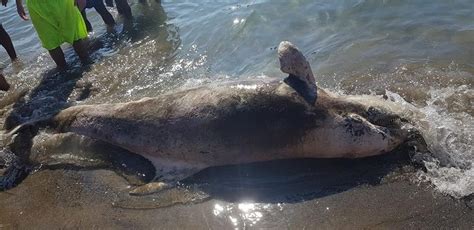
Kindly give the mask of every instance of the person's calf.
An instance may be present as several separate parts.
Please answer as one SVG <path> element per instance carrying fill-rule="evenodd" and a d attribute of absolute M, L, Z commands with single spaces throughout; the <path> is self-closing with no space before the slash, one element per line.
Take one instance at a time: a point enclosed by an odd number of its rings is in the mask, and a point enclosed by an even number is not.
<path fill-rule="evenodd" d="M 88 54 L 87 39 L 81 39 L 79 40 L 78 40 L 73 43 L 73 47 L 80 59 L 83 64 L 89 64 L 90 62 L 89 56 Z"/>
<path fill-rule="evenodd" d="M 86 10 L 85 8 L 82 12 L 81 10 L 81 14 L 85 23 L 87 31 L 88 33 L 89 31 L 89 33 L 93 31 L 92 25 L 91 24 L 87 17 Z"/>
<path fill-rule="evenodd" d="M 0 75 L 0 90 L 3 91 L 8 91 L 10 89 L 10 85 L 9 84 L 6 80 L 4 76 L 1 73 Z"/>
<path fill-rule="evenodd" d="M 128 0 L 115 0 L 115 3 L 117 10 L 119 14 L 123 15 L 124 18 L 129 20 L 133 18 L 132 14 L 131 9 L 127 1 Z"/>
<path fill-rule="evenodd" d="M 11 60 L 14 61 L 17 59 L 17 55 L 16 53 L 10 37 L 1 24 L 0 25 L 0 43 L 6 50 Z"/>
<path fill-rule="evenodd" d="M 67 65 L 64 54 L 61 48 L 62 47 L 58 47 L 54 49 L 48 51 L 53 60 L 56 64 L 58 68 L 63 69 L 67 67 Z"/>
<path fill-rule="evenodd" d="M 96 3 L 96 5 L 94 5 L 95 10 L 97 11 L 103 20 L 105 24 L 109 27 L 114 27 L 115 25 L 115 21 L 113 17 L 110 13 L 105 6 L 103 2 L 99 1 L 101 2 Z"/>

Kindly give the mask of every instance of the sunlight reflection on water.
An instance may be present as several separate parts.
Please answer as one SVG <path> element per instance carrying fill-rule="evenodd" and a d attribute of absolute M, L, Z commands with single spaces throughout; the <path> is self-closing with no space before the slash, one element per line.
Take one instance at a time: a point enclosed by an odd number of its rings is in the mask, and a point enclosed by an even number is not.
<path fill-rule="evenodd" d="M 277 204 L 264 204 L 260 203 L 244 202 L 232 204 L 230 202 L 229 204 L 218 202 L 214 204 L 212 212 L 216 217 L 224 221 L 228 220 L 236 229 L 255 226 L 263 220 L 270 213 L 277 211 L 283 211 L 284 205 L 279 203 Z"/>

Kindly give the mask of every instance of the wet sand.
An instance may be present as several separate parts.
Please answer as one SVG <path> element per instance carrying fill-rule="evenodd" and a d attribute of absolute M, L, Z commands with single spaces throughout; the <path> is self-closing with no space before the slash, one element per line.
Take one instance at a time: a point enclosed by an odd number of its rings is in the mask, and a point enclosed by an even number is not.
<path fill-rule="evenodd" d="M 67 229 L 71 228 L 104 229 L 258 229 L 264 228 L 277 229 L 357 229 L 415 228 L 470 229 L 474 228 L 474 205 L 472 201 L 454 199 L 436 192 L 427 184 L 418 184 L 411 182 L 417 169 L 405 163 L 406 158 L 392 155 L 360 160 L 322 160 L 284 161 L 215 168 L 204 171 L 186 181 L 181 188 L 167 191 L 161 194 L 142 197 L 131 197 L 127 195 L 129 184 L 125 179 L 112 171 L 100 169 L 92 170 L 77 170 L 67 169 L 41 170 L 29 176 L 18 186 L 6 192 L 0 193 L 0 229 Z M 156 206 L 168 206 L 160 208 Z"/>

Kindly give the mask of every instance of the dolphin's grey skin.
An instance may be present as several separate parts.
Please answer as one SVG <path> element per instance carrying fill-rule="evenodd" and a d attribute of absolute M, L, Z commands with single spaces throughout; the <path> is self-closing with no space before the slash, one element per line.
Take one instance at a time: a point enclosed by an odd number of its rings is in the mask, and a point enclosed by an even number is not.
<path fill-rule="evenodd" d="M 390 128 L 378 126 L 365 119 L 370 110 L 359 104 L 331 96 L 319 90 L 318 100 L 314 106 L 310 105 L 288 86 L 276 84 L 266 84 L 254 89 L 229 85 L 222 85 L 216 88 L 208 86 L 128 103 L 74 106 L 61 112 L 54 118 L 55 125 L 62 132 L 72 132 L 101 140 L 123 148 L 147 158 L 155 165 L 158 175 L 165 180 L 182 179 L 202 169 L 214 166 L 293 158 L 326 158 L 347 157 L 351 158 L 372 156 L 388 152 L 397 147 L 404 139 L 403 132 L 395 127 Z"/>
<path fill-rule="evenodd" d="M 127 103 L 73 106 L 60 112 L 51 121 L 51 125 L 61 132 L 72 132 L 104 141 L 145 157 L 154 164 L 160 181 L 176 181 L 191 175 L 204 168 L 215 166 L 294 158 L 328 158 L 345 157 L 352 158 L 372 156 L 389 152 L 405 140 L 406 133 L 394 119 L 392 114 L 356 102 L 347 98 L 334 96 L 320 88 L 316 88 L 309 64 L 303 64 L 303 70 L 299 69 L 285 68 L 285 63 L 295 66 L 295 61 L 282 61 L 282 70 L 291 75 L 284 82 L 303 82 L 303 89 L 297 90 L 282 82 L 266 83 L 247 83 L 210 85 Z M 281 43 L 280 48 L 280 61 L 290 56 L 284 53 L 289 49 L 294 49 L 288 53 L 300 52 L 290 43 Z M 166 184 L 158 183 L 135 192 L 143 193 L 162 188 Z M 303 97 L 301 92 L 306 93 L 310 97 Z"/>
<path fill-rule="evenodd" d="M 230 85 L 207 86 L 128 103 L 75 106 L 60 112 L 54 119 L 55 126 L 62 132 L 74 132 L 114 144 L 154 161 L 167 161 L 189 163 L 196 166 L 201 165 L 205 167 L 289 158 L 305 158 L 366 157 L 392 151 L 403 139 L 392 130 L 372 124 L 363 117 L 369 109 L 359 104 L 330 96 L 321 90 L 316 104 L 311 106 L 288 86 L 277 84 L 264 84 L 255 89 L 246 89 L 245 85 Z"/>

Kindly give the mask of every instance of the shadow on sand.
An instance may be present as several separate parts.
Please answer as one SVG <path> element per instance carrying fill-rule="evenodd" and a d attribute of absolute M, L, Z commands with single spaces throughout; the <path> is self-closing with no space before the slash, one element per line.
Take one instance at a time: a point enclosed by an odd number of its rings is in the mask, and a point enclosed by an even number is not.
<path fill-rule="evenodd" d="M 127 191 L 122 191 L 120 197 L 112 203 L 117 208 L 141 210 L 163 208 L 179 204 L 189 204 L 200 203 L 211 199 L 220 200 L 232 203 L 248 202 L 255 203 L 297 203 L 336 194 L 353 189 L 360 186 L 367 186 L 378 185 L 389 179 L 392 174 L 396 177 L 403 174 L 407 169 L 411 171 L 416 167 L 405 167 L 413 164 L 410 156 L 412 151 L 409 146 L 405 146 L 385 155 L 358 159 L 303 159 L 285 160 L 237 165 L 214 167 L 206 169 L 180 182 L 178 187 L 145 196 L 130 196 Z M 142 164 L 138 167 L 131 167 L 139 170 L 131 174 L 155 172 L 153 166 L 149 163 Z M 142 158 L 136 155 L 129 154 L 128 156 L 122 154 L 126 162 L 131 162 L 125 158 Z"/>
<path fill-rule="evenodd" d="M 294 203 L 326 196 L 342 192 L 361 185 L 379 185 L 384 177 L 399 168 L 411 164 L 410 156 L 407 152 L 400 149 L 385 155 L 359 159 L 309 159 L 287 160 L 220 167 L 209 168 L 182 182 L 186 185 L 194 183 L 198 184 L 199 189 L 208 194 L 213 198 L 233 202 L 249 201 L 263 203 Z"/>

